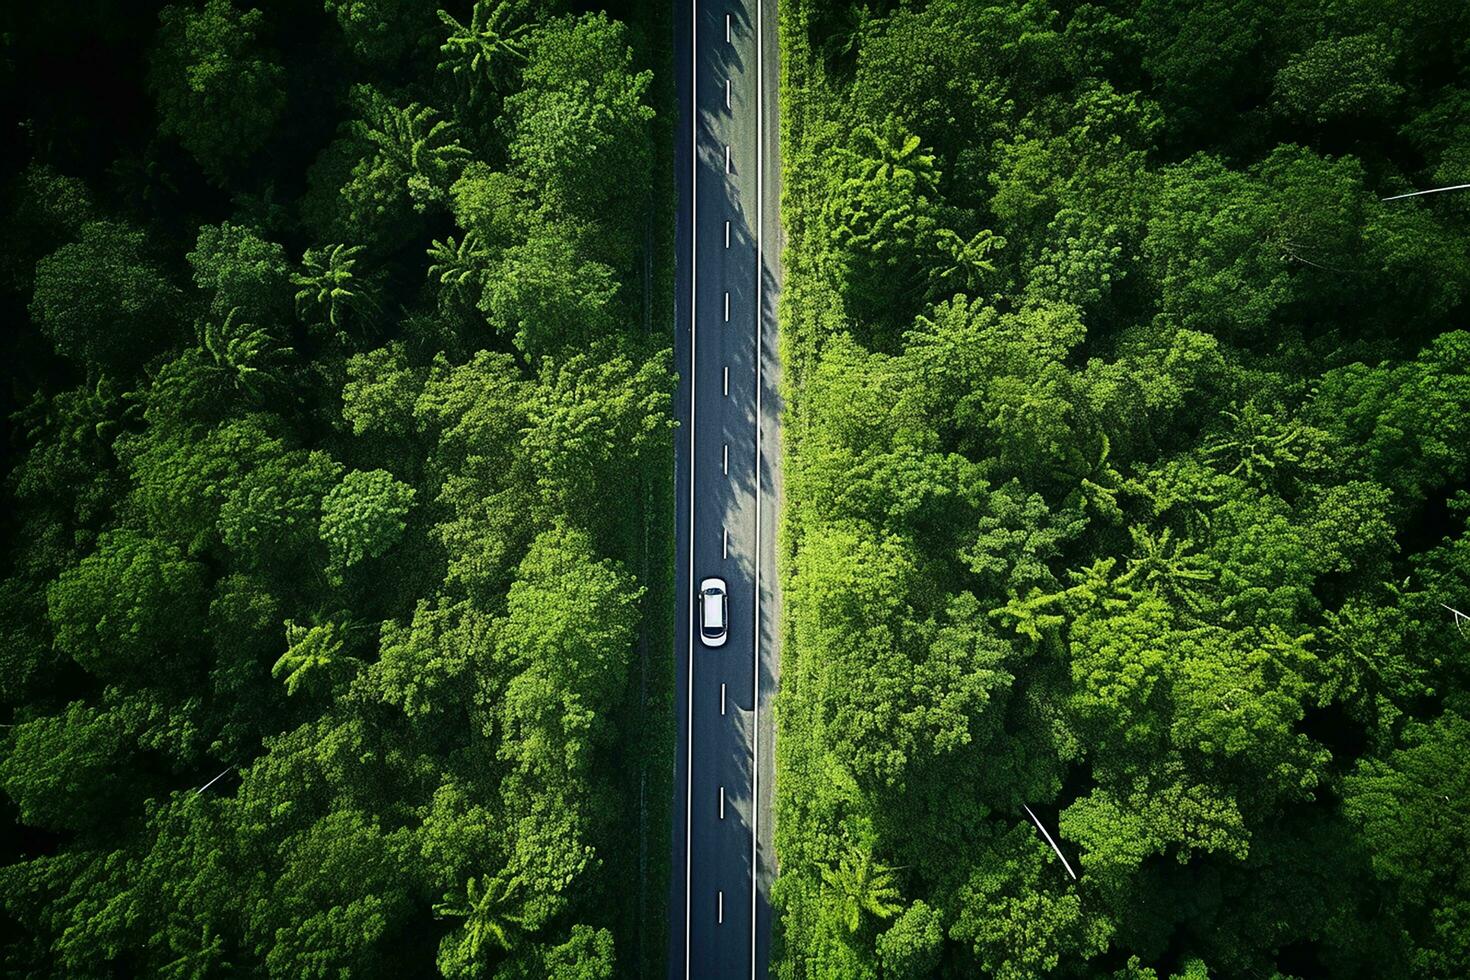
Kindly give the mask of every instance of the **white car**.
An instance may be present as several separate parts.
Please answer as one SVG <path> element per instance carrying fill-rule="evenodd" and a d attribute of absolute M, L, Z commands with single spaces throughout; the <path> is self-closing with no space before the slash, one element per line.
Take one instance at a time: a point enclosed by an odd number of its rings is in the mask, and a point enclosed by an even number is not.
<path fill-rule="evenodd" d="M 726 644 L 728 625 L 728 591 L 724 580 L 716 577 L 702 579 L 699 595 L 700 633 L 703 643 L 708 647 L 718 647 Z"/>

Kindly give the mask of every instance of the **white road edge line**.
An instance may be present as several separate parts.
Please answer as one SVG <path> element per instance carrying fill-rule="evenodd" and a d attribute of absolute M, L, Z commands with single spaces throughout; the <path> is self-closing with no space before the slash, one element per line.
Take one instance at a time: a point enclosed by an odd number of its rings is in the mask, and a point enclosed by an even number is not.
<path fill-rule="evenodd" d="M 756 405 L 755 420 L 756 434 L 754 480 L 756 489 L 754 591 L 753 718 L 751 809 L 752 818 L 751 869 L 751 921 L 750 980 L 757 978 L 757 898 L 759 883 L 758 849 L 759 793 L 759 712 L 761 598 L 760 583 L 761 539 L 761 459 L 762 437 L 761 392 L 763 380 L 762 352 L 763 348 L 763 161 L 762 157 L 764 140 L 763 10 L 764 0 L 754 0 L 756 7 L 757 160 L 756 165 L 756 286 L 755 293 L 756 341 Z"/>
<path fill-rule="evenodd" d="M 689 612 L 686 687 L 686 827 L 685 949 L 685 979 L 690 978 L 691 946 L 692 750 L 693 716 L 694 622 L 695 610 L 693 605 L 695 464 L 695 375 L 697 276 L 697 177 L 699 149 L 697 100 L 698 22 L 698 0 L 691 0 L 691 71 L 690 108 L 691 123 L 690 248 L 690 376 L 689 491 L 688 537 L 689 541 Z"/>

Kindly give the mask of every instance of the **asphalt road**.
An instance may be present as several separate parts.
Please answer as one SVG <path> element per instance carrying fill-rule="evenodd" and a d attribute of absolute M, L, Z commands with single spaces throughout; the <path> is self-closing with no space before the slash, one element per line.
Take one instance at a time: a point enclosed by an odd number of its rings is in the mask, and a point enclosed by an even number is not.
<path fill-rule="evenodd" d="M 676 579 L 681 589 L 675 617 L 680 717 L 675 783 L 670 949 L 671 977 L 721 978 L 766 977 L 770 935 L 772 720 L 770 701 L 780 672 L 774 540 L 780 493 L 775 307 L 779 278 L 776 0 L 681 0 L 674 58 L 679 78 L 676 357 L 681 383 L 675 399 L 680 426 L 676 439 L 677 528 Z M 692 598 L 700 578 L 721 576 L 729 584 L 731 625 L 726 646 L 707 649 L 698 638 Z"/>

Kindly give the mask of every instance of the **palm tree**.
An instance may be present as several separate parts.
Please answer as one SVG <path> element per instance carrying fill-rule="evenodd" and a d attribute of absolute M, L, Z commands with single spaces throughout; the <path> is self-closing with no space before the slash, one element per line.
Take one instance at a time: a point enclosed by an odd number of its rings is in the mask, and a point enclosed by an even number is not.
<path fill-rule="evenodd" d="M 47 439 L 72 448 L 87 446 L 102 447 L 109 445 L 123 424 L 141 414 L 141 396 L 135 392 L 125 392 L 107 375 L 90 373 L 88 382 L 72 390 L 48 398 L 37 390 L 26 404 L 12 416 L 33 444 Z"/>
<path fill-rule="evenodd" d="M 470 22 L 467 26 L 442 9 L 438 11 L 439 18 L 450 31 L 440 49 L 442 58 L 437 67 L 450 72 L 467 87 L 472 97 L 478 96 L 480 84 L 488 78 L 494 88 L 509 80 L 511 64 L 527 60 L 524 46 L 518 40 L 529 27 L 524 24 L 510 26 L 515 7 L 506 0 L 493 4 L 478 0 L 473 5 Z"/>
<path fill-rule="evenodd" d="M 865 152 L 862 176 L 867 180 L 912 182 L 919 193 L 932 193 L 937 189 L 938 175 L 935 155 L 923 147 L 921 138 L 910 133 L 896 117 L 890 116 L 878 128 L 863 126 L 856 131 L 860 146 Z"/>
<path fill-rule="evenodd" d="M 1075 475 L 1079 481 L 1076 490 L 1069 494 L 1065 502 L 1066 506 L 1075 506 L 1084 513 L 1090 510 L 1114 524 L 1123 523 L 1123 514 L 1117 498 L 1123 487 L 1123 477 L 1109 461 L 1110 451 L 1110 440 L 1105 432 L 1099 435 L 1099 452 L 1094 460 L 1082 474 L 1058 473 L 1063 477 Z"/>
<path fill-rule="evenodd" d="M 1259 409 L 1252 400 L 1237 410 L 1226 410 L 1222 414 L 1233 423 L 1230 435 L 1214 437 L 1204 447 L 1205 457 L 1212 462 L 1235 463 L 1228 473 L 1233 476 L 1242 473 L 1249 479 L 1297 462 L 1299 458 L 1292 447 L 1303 434 L 1302 425 L 1294 420 L 1283 424 L 1270 414 Z"/>
<path fill-rule="evenodd" d="M 985 278 L 997 270 L 990 256 L 1005 247 L 1006 239 L 996 235 L 988 229 L 982 229 L 967 241 L 950 229 L 942 229 L 936 237 L 939 249 L 949 261 L 936 266 L 932 276 L 936 289 L 947 288 L 970 291 L 982 284 Z"/>
<path fill-rule="evenodd" d="M 831 22 L 825 26 L 822 33 L 825 38 L 819 48 L 829 69 L 842 76 L 848 75 L 858 56 L 863 37 L 876 18 L 868 3 L 859 4 L 853 3 L 838 4 L 835 11 L 829 16 Z"/>
<path fill-rule="evenodd" d="M 160 972 L 163 977 L 180 980 L 199 980 L 216 974 L 224 964 L 223 937 L 216 933 L 207 921 L 199 927 L 197 937 L 180 922 L 170 921 L 167 925 L 168 944 L 170 952 L 179 952 L 178 956 L 161 967 Z"/>
<path fill-rule="evenodd" d="M 292 282 L 299 287 L 295 298 L 298 315 L 308 322 L 325 310 L 325 321 L 335 328 L 342 326 L 349 311 L 366 311 L 375 307 L 365 285 L 355 273 L 356 260 L 363 250 L 361 246 L 348 246 L 339 243 L 319 249 L 308 249 L 303 256 L 303 272 L 293 274 Z"/>
<path fill-rule="evenodd" d="M 1038 643 L 1042 641 L 1046 633 L 1053 630 L 1066 621 L 1058 608 L 1070 598 L 1072 590 L 1048 593 L 1037 587 L 1033 586 L 1024 597 L 1013 593 L 1004 606 L 992 610 L 988 615 L 992 618 L 1010 621 L 1010 628 L 1019 635 L 1023 635 Z"/>
<path fill-rule="evenodd" d="M 843 920 L 851 933 L 856 933 L 861 926 L 863 913 L 866 912 L 880 919 L 889 919 L 902 909 L 899 892 L 894 880 L 894 869 L 883 865 L 875 860 L 870 850 L 853 846 L 842 857 L 836 868 L 822 868 L 822 880 L 834 890 Z"/>
<path fill-rule="evenodd" d="M 1215 576 L 1208 568 L 1209 561 L 1202 555 L 1189 553 L 1193 542 L 1173 540 L 1173 530 L 1166 528 L 1158 536 L 1142 525 L 1135 525 L 1128 528 L 1135 547 L 1135 555 L 1128 560 L 1125 572 L 1116 579 L 1115 585 L 1121 588 L 1132 586 L 1155 592 L 1174 603 L 1197 611 L 1201 608 L 1200 583 L 1211 582 Z"/>
<path fill-rule="evenodd" d="M 466 883 L 463 896 L 447 892 L 443 901 L 433 906 L 434 915 L 439 918 L 464 918 L 463 935 L 460 942 L 467 961 L 477 961 L 482 950 L 489 946 L 508 952 L 518 943 L 520 931 L 524 926 L 524 917 L 508 911 L 519 889 L 519 879 L 506 880 L 498 876 L 483 882 L 471 876 Z"/>
<path fill-rule="evenodd" d="M 319 688 L 329 685 L 344 668 L 357 658 L 344 654 L 345 645 L 342 632 L 334 621 L 327 620 L 307 627 L 287 618 L 285 622 L 285 636 L 288 648 L 274 664 L 271 671 L 272 676 L 284 680 L 288 697 L 305 688 Z"/>
<path fill-rule="evenodd" d="M 277 369 L 280 362 L 292 352 L 291 348 L 278 347 L 269 332 L 252 324 L 238 321 L 239 306 L 231 309 L 222 322 L 201 321 L 196 327 L 200 346 L 213 369 L 223 375 L 226 381 L 257 400 L 264 399 L 269 389 L 279 388 L 282 382 Z"/>
<path fill-rule="evenodd" d="M 439 283 L 438 297 L 441 308 L 456 303 L 474 304 L 478 299 L 476 289 L 483 279 L 486 254 L 475 231 L 469 231 L 459 243 L 451 236 L 444 241 L 434 240 L 427 253 L 433 261 L 428 270 L 428 278 Z"/>
<path fill-rule="evenodd" d="M 464 162 L 471 156 L 471 152 L 459 143 L 453 123 L 441 117 L 433 107 L 415 103 L 403 107 L 395 106 L 374 89 L 360 90 L 357 99 L 364 118 L 353 120 L 352 127 L 355 134 L 376 148 L 381 156 L 412 177 L 416 176 L 435 185 L 448 185 Z M 416 189 L 411 180 L 410 191 Z"/>

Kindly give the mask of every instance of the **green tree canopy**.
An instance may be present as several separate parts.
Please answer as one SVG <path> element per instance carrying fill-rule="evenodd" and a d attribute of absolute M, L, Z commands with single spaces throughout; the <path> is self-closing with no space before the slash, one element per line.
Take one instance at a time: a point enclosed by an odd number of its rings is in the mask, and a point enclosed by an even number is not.
<path fill-rule="evenodd" d="M 97 369 L 126 373 L 136 370 L 146 358 L 177 337 L 178 322 L 172 313 L 180 295 L 161 268 L 150 259 L 143 233 L 116 221 L 102 220 L 84 223 L 76 241 L 66 244 L 37 263 L 30 313 L 59 353 Z"/>
<path fill-rule="evenodd" d="M 103 679 L 146 678 L 188 669 L 198 659 L 192 646 L 192 635 L 199 630 L 203 613 L 203 569 L 168 544 L 130 531 L 117 531 L 100 539 L 98 550 L 64 573 L 47 590 L 48 614 L 58 647 L 85 669 Z"/>
<path fill-rule="evenodd" d="M 211 311 L 217 316 L 225 315 L 238 307 L 246 317 L 270 323 L 281 320 L 286 313 L 283 302 L 288 289 L 290 272 L 284 249 L 261 235 L 258 229 L 225 221 L 200 227 L 195 249 L 186 256 L 192 268 L 194 283 L 209 296 Z"/>
<path fill-rule="evenodd" d="M 258 41 L 265 14 L 255 7 L 240 11 L 228 0 L 206 0 L 202 8 L 171 6 L 160 11 L 157 45 L 152 57 L 149 83 L 158 106 L 160 131 L 177 139 L 215 180 L 234 173 L 263 146 L 285 108 L 284 69 Z"/>
<path fill-rule="evenodd" d="M 399 541 L 406 526 L 405 518 L 413 502 L 415 490 L 392 476 L 388 471 L 379 469 L 368 471 L 354 470 L 346 473 L 338 484 L 325 494 L 321 503 L 320 537 L 327 544 L 329 556 L 329 574 L 340 577 L 346 569 L 368 560 L 381 557 Z"/>

